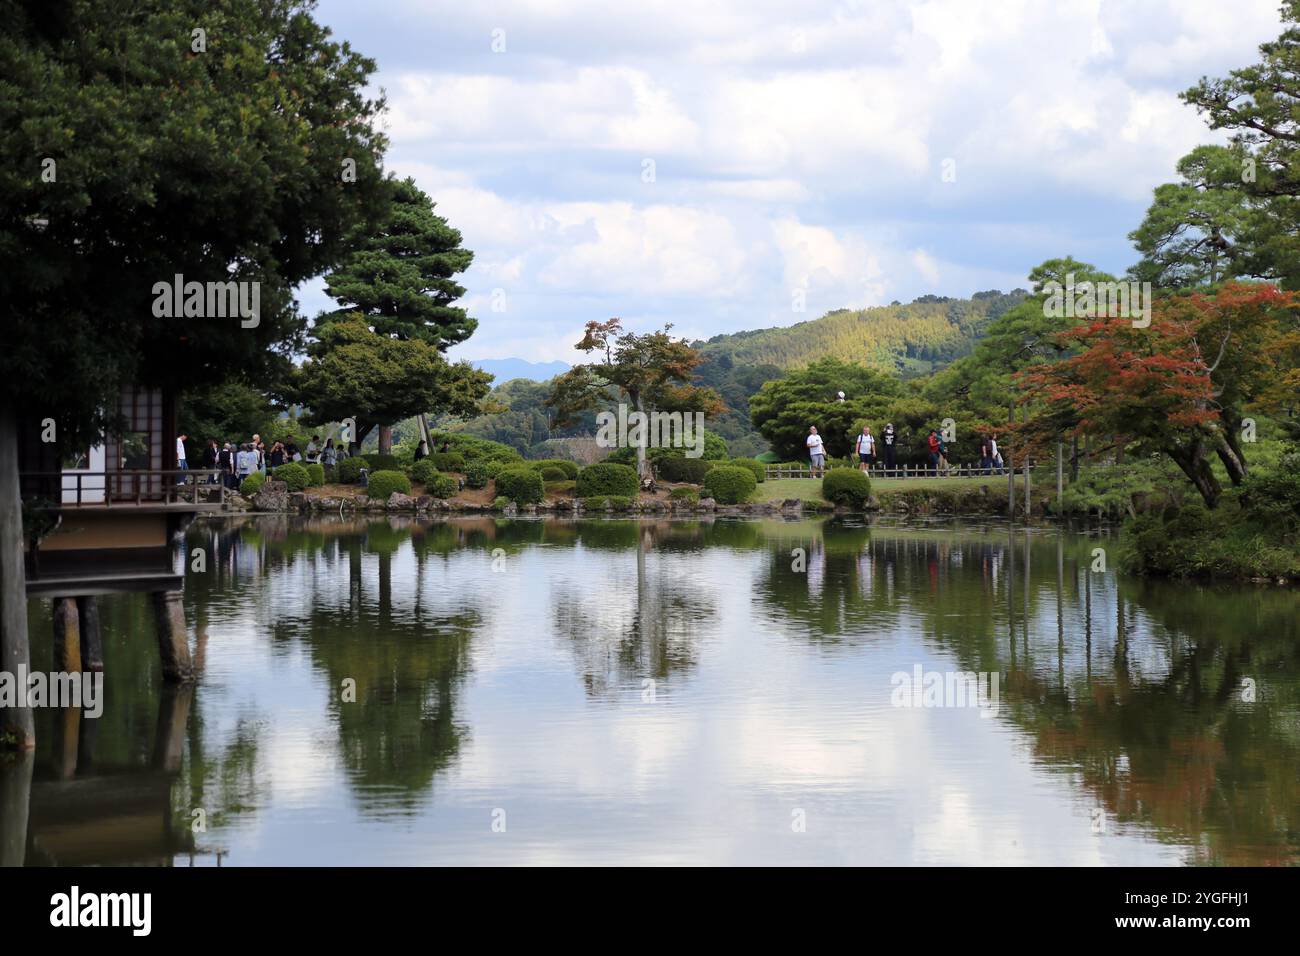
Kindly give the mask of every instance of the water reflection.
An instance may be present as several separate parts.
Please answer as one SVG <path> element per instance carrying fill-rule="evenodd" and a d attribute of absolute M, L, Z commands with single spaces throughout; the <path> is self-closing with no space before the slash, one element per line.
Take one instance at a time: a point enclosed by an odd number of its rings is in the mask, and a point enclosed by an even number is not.
<path fill-rule="evenodd" d="M 1286 864 L 1300 862 L 1299 598 L 1289 591 L 1132 581 L 1094 568 L 1104 535 L 988 524 L 895 525 L 823 520 L 582 521 L 241 518 L 192 528 L 186 550 L 204 549 L 206 569 L 187 575 L 186 602 L 201 677 L 188 691 L 162 688 L 148 605 L 136 596 L 104 600 L 106 705 L 98 721 L 71 711 L 38 711 L 39 754 L 0 767 L 0 863 L 601 862 L 941 862 Z M 1002 674 L 1002 699 L 996 721 L 965 712 L 911 712 L 889 706 L 891 673 L 915 666 Z M 33 666 L 49 668 L 49 608 L 32 603 Z M 511 839 L 494 839 L 487 813 L 501 807 L 512 813 Z M 790 808 L 804 808 L 818 825 L 791 842 Z"/>

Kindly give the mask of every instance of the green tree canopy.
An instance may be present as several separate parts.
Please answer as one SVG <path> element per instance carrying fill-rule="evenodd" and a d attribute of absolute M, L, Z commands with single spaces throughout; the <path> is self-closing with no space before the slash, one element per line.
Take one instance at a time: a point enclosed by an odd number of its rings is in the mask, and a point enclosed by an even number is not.
<path fill-rule="evenodd" d="M 832 456 L 847 455 L 855 437 L 865 423 L 875 425 L 893 401 L 903 393 L 898 380 L 878 370 L 828 357 L 792 372 L 780 379 L 766 382 L 749 401 L 750 418 L 778 456 L 793 460 L 806 455 L 806 440 L 810 426 L 816 426 Z M 846 394 L 842 402 L 837 395 L 841 390 Z"/>

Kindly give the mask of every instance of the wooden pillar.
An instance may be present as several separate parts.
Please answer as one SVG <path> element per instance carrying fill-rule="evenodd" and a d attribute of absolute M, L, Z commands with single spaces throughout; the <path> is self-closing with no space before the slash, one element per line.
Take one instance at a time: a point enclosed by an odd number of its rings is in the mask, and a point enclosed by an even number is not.
<path fill-rule="evenodd" d="M 30 795 L 34 764 L 34 754 L 28 752 L 0 762 L 0 868 L 22 867 L 25 862 L 30 804 Z"/>
<path fill-rule="evenodd" d="M 81 656 L 81 642 L 77 599 L 70 597 L 55 597 L 53 601 L 53 622 L 54 638 L 53 671 L 60 673 L 73 673 L 82 671 Z"/>
<path fill-rule="evenodd" d="M 104 667 L 102 643 L 97 598 L 93 596 L 84 596 L 77 599 L 77 608 L 79 620 L 82 670 L 90 672 L 102 672 Z"/>
<path fill-rule="evenodd" d="M 1027 453 L 1023 457 L 1023 478 L 1025 486 L 1024 491 L 1025 517 L 1027 523 L 1031 515 L 1031 496 L 1029 455 Z"/>
<path fill-rule="evenodd" d="M 22 519 L 18 467 L 18 440 L 16 415 L 11 407 L 0 407 L 0 669 L 11 674 L 30 671 L 25 568 L 22 535 Z M 36 745 L 32 710 L 25 706 L 0 708 L 0 749 L 30 750 Z"/>
<path fill-rule="evenodd" d="M 164 688 L 160 696 L 159 710 L 152 765 L 157 769 L 174 773 L 180 769 L 187 725 L 193 693 L 192 686 L 173 686 Z"/>
<path fill-rule="evenodd" d="M 192 680 L 193 670 L 184 614 L 181 591 L 159 591 L 151 593 L 163 676 L 166 683 L 180 683 Z"/>
<path fill-rule="evenodd" d="M 1063 443 L 1058 439 L 1056 446 L 1056 501 L 1058 514 L 1062 512 L 1061 504 L 1063 493 Z"/>

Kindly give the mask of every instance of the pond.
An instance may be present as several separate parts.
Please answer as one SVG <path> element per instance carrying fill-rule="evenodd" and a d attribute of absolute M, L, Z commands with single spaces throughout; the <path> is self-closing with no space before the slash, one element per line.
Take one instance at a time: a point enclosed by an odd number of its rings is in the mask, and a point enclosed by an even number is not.
<path fill-rule="evenodd" d="M 1300 861 L 1300 596 L 1287 590 L 1135 580 L 1114 572 L 1118 541 L 1105 533 L 975 522 L 892 523 L 845 520 L 333 520 L 258 517 L 200 523 L 191 528 L 185 606 L 200 673 L 192 689 L 163 687 L 148 602 L 142 595 L 102 599 L 107 690 L 99 719 L 71 710 L 38 710 L 38 756 L 3 773 L 0 816 L 29 805 L 25 831 L 5 837 L 26 864 L 158 863 L 180 865 L 339 864 L 1293 864 Z M 32 602 L 33 668 L 51 667 L 49 602 Z"/>

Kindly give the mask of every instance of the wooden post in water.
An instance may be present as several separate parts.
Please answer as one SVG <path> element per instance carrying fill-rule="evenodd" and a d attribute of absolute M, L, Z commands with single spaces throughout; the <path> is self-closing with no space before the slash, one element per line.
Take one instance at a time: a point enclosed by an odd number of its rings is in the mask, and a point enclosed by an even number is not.
<path fill-rule="evenodd" d="M 101 630 L 98 611 L 97 598 L 93 596 L 84 596 L 77 599 L 77 607 L 79 620 L 82 669 L 91 672 L 102 672 L 104 667 Z"/>
<path fill-rule="evenodd" d="M 151 594 L 160 653 L 163 678 L 168 683 L 181 683 L 190 681 L 193 677 L 193 670 L 180 591 L 158 591 Z"/>
<path fill-rule="evenodd" d="M 1058 513 L 1061 513 L 1061 502 L 1063 494 L 1063 442 L 1058 439 L 1056 446 L 1056 504 Z"/>
<path fill-rule="evenodd" d="M 1023 461 L 1023 476 L 1025 487 L 1024 491 L 1025 515 L 1026 523 L 1031 515 L 1031 496 L 1029 455 L 1026 452 Z"/>
<path fill-rule="evenodd" d="M 81 671 L 81 643 L 77 602 L 74 597 L 55 597 L 53 601 L 53 625 L 54 637 L 53 670 L 60 673 L 73 673 Z"/>
<path fill-rule="evenodd" d="M 0 670 L 14 675 L 30 666 L 28 631 L 25 562 L 22 535 L 22 520 L 18 465 L 17 415 L 11 407 L 0 407 Z M 31 750 L 35 745 L 33 711 L 24 705 L 0 708 L 0 749 Z M 27 771 L 30 780 L 30 762 Z"/>

